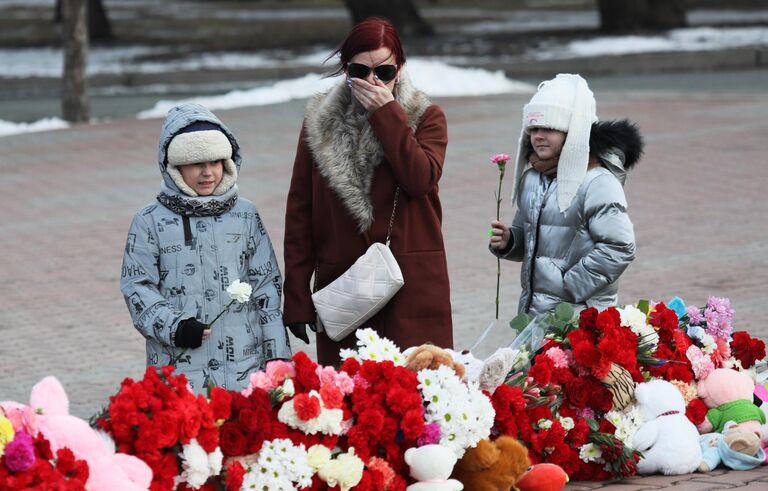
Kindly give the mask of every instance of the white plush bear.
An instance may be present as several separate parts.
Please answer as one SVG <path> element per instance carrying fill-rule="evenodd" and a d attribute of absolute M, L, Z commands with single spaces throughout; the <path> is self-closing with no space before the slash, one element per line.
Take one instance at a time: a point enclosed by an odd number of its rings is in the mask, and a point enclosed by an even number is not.
<path fill-rule="evenodd" d="M 659 472 L 668 475 L 677 475 L 695 472 L 702 459 L 698 430 L 685 415 L 685 403 L 681 394 L 675 386 L 665 380 L 653 380 L 638 385 L 635 391 L 636 404 L 645 422 L 637 431 L 633 438 L 632 447 L 643 453 L 643 457 L 639 462 L 637 468 L 639 474 L 650 474 Z"/>
<path fill-rule="evenodd" d="M 410 466 L 410 475 L 419 482 L 407 486 L 407 491 L 460 491 L 465 488 L 460 481 L 449 479 L 457 460 L 455 453 L 447 447 L 433 444 L 407 449 L 404 455 L 405 462 Z"/>

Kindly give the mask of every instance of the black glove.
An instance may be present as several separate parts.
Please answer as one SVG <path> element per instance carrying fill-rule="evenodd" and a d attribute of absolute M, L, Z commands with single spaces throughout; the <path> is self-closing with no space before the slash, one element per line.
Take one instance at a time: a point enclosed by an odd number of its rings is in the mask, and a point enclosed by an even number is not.
<path fill-rule="evenodd" d="M 201 346 L 202 342 L 203 331 L 209 326 L 200 322 L 194 318 L 188 318 L 179 323 L 174 339 L 175 346 L 182 348 L 197 348 Z"/>
<path fill-rule="evenodd" d="M 301 322 L 302 323 L 292 323 L 287 325 L 288 328 L 293 335 L 303 341 L 307 344 L 311 343 L 310 342 L 307 332 L 307 325 L 309 324 L 311 329 L 314 331 L 314 324 Z"/>

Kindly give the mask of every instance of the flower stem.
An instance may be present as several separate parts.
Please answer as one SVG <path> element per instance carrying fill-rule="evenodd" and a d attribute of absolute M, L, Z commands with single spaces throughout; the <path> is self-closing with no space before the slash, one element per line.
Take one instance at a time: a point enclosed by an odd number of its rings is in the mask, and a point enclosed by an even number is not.
<path fill-rule="evenodd" d="M 505 166 L 499 166 L 500 173 L 499 176 L 499 180 L 498 191 L 496 195 L 496 220 L 499 221 L 500 219 L 500 215 L 501 195 L 503 176 L 504 178 Z M 497 257 L 497 282 L 496 286 L 495 309 L 495 319 L 498 320 L 499 318 L 499 307 L 500 285 L 500 258 Z"/>
<path fill-rule="evenodd" d="M 222 314 L 228 311 L 231 306 L 235 301 L 235 299 L 232 299 L 224 308 L 208 325 L 208 329 L 212 328 L 213 324 L 220 318 Z"/>

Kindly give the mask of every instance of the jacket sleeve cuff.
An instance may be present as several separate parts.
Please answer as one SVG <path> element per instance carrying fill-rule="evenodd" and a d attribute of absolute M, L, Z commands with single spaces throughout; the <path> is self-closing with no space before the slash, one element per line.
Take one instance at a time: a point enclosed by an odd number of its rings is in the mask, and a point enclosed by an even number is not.
<path fill-rule="evenodd" d="M 495 249 L 489 244 L 488 246 L 489 250 L 493 255 L 502 259 L 506 259 L 510 254 L 513 250 L 515 245 L 515 240 L 514 233 L 510 227 L 510 238 L 508 242 L 506 247 L 502 249 Z"/>

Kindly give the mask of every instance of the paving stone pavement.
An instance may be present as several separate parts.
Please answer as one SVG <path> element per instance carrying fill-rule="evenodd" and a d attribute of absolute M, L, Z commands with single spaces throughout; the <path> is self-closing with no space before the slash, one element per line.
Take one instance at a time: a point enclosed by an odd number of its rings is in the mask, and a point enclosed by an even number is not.
<path fill-rule="evenodd" d="M 72 412 L 86 418 L 103 406 L 125 376 L 140 377 L 144 367 L 143 340 L 133 328 L 118 287 L 125 236 L 133 213 L 155 197 L 160 181 L 155 158 L 161 120 L 124 119 L 61 130 L 0 138 L 0 334 L 0 399 L 28 400 L 30 387 L 42 377 L 55 373 L 69 393 Z M 768 205 L 764 188 L 768 180 L 764 143 L 768 134 L 768 95 L 719 92 L 636 92 L 597 90 L 598 112 L 602 119 L 629 117 L 639 124 L 647 142 L 646 155 L 625 185 L 638 243 L 638 257 L 622 278 L 620 293 L 622 304 L 645 298 L 664 300 L 677 294 L 693 304 L 703 304 L 709 295 L 731 297 L 736 311 L 736 328 L 766 338 L 768 331 L 762 309 L 768 300 Z M 528 95 L 503 95 L 474 98 L 438 98 L 448 117 L 450 142 L 441 188 L 457 347 L 467 348 L 494 316 L 496 262 L 486 249 L 488 225 L 495 212 L 494 191 L 499 176 L 487 157 L 498 152 L 514 153 L 520 129 L 520 111 Z M 275 105 L 216 112 L 238 135 L 245 157 L 240 179 L 241 193 L 257 204 L 281 259 L 285 201 L 304 101 Z M 768 466 L 752 471 L 637 478 L 611 483 L 570 483 L 570 489 L 768 489 Z M 519 288 L 519 264 L 502 263 L 501 318 L 509 319 L 515 315 Z M 294 339 L 294 348 L 315 351 Z M 505 180 L 504 197 L 511 191 L 511 179 Z M 502 212 L 511 219 L 511 210 L 506 203 Z"/>

